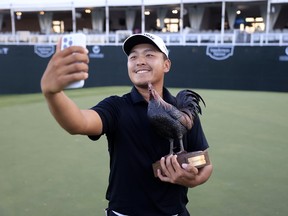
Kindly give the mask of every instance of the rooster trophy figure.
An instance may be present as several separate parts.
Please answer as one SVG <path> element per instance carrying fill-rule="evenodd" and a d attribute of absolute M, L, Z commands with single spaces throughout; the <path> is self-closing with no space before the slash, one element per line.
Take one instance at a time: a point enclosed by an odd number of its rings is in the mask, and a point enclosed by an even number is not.
<path fill-rule="evenodd" d="M 199 113 L 202 114 L 202 111 L 199 102 L 202 102 L 206 106 L 205 102 L 200 95 L 193 91 L 189 90 L 183 90 L 179 92 L 176 96 L 176 107 L 164 101 L 153 87 L 151 83 L 148 83 L 148 88 L 150 96 L 148 105 L 148 109 L 147 114 L 149 119 L 151 123 L 160 135 L 168 139 L 170 143 L 170 150 L 169 155 L 175 153 L 173 152 L 174 146 L 174 140 L 178 138 L 180 145 L 180 150 L 177 154 L 185 153 L 183 142 L 183 136 L 192 128 L 194 119 Z"/>

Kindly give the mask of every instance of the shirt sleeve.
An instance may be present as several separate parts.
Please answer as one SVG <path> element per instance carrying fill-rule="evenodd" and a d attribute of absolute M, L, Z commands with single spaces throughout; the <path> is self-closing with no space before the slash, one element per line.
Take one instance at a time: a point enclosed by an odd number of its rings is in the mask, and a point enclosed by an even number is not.
<path fill-rule="evenodd" d="M 91 109 L 98 113 L 102 121 L 103 126 L 103 130 L 101 135 L 94 136 L 92 135 L 87 136 L 92 140 L 97 140 L 103 135 L 115 130 L 117 120 L 119 116 L 118 114 L 119 112 L 119 99 L 121 99 L 117 96 L 112 96 L 103 100 L 93 107 Z"/>

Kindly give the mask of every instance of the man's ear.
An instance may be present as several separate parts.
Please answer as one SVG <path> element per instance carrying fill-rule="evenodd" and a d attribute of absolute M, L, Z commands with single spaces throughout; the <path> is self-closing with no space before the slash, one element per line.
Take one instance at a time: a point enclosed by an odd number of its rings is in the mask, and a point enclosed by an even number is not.
<path fill-rule="evenodd" d="M 171 67 L 171 63 L 170 59 L 166 59 L 164 63 L 164 68 L 165 66 L 164 72 L 167 73 L 168 73 Z"/>

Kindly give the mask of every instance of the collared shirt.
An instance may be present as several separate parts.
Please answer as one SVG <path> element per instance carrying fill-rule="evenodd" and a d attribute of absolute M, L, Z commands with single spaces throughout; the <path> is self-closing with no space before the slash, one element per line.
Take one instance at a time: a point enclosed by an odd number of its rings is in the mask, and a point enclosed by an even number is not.
<path fill-rule="evenodd" d="M 105 99 L 92 108 L 98 113 L 102 120 L 103 124 L 103 133 L 107 136 L 110 159 L 110 167 L 109 184 L 106 195 L 107 200 L 109 200 L 109 208 L 124 215 L 153 216 L 177 214 L 183 212 L 188 201 L 187 194 L 188 189 L 183 186 L 162 182 L 157 178 L 155 178 L 153 173 L 152 164 L 169 153 L 169 141 L 165 138 L 160 136 L 150 124 L 147 115 L 147 110 L 148 104 L 134 86 L 130 93 L 121 96 L 112 96 Z M 204 135 L 199 118 L 195 118 L 193 129 L 183 138 L 184 146 L 187 151 L 193 151 L 204 150 L 208 148 L 208 144 Z M 163 97 L 165 101 L 175 105 L 175 99 L 165 87 L 163 90 Z M 97 140 L 101 136 L 89 136 L 93 140 Z M 175 145 L 179 146 L 179 142 L 175 139 Z"/>

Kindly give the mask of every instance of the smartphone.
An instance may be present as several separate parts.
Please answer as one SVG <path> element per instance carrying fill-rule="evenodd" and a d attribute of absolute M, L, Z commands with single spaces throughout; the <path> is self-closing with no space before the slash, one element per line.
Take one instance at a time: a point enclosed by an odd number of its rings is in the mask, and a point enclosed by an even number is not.
<path fill-rule="evenodd" d="M 85 34 L 81 33 L 71 33 L 73 34 L 69 34 L 62 36 L 61 45 L 61 50 L 62 50 L 71 46 L 81 46 L 85 48 L 86 48 L 86 38 Z M 81 81 L 74 82 L 65 87 L 65 89 L 67 89 L 82 88 L 84 85 L 84 80 L 79 80 Z"/>

